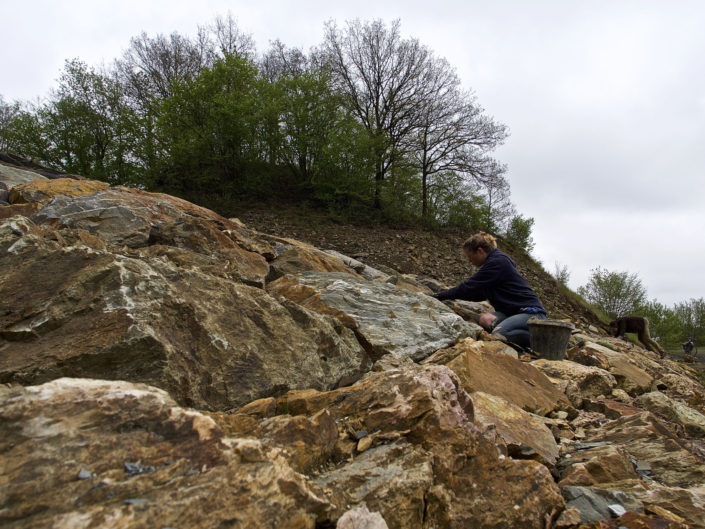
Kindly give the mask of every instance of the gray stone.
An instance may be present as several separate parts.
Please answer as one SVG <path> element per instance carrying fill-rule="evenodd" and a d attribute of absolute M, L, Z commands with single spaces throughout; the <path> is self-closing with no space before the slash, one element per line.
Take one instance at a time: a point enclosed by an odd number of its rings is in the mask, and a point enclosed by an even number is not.
<path fill-rule="evenodd" d="M 438 350 L 452 345 L 463 337 L 476 337 L 482 331 L 479 326 L 465 321 L 442 303 L 427 295 L 419 294 L 383 282 L 358 279 L 346 273 L 307 272 L 294 277 L 290 276 L 284 277 L 268 285 L 268 291 L 277 296 L 283 296 L 314 310 L 336 316 L 363 338 L 374 359 L 386 354 L 420 360 Z"/>
<path fill-rule="evenodd" d="M 357 505 L 363 502 L 372 510 L 385 513 L 386 521 L 394 527 L 420 527 L 423 523 L 422 517 L 427 491 L 434 483 L 431 457 L 425 451 L 406 443 L 397 443 L 371 448 L 358 456 L 350 463 L 315 480 L 314 484 L 329 493 L 332 503 L 336 505 L 342 518 L 346 505 Z"/>
<path fill-rule="evenodd" d="M 363 276 L 365 279 L 387 281 L 390 277 L 389 275 L 360 261 L 334 250 L 326 250 L 327 253 L 340 259 L 347 266 L 351 268 L 356 272 Z"/>
<path fill-rule="evenodd" d="M 643 504 L 633 497 L 621 491 L 612 490 L 593 487 L 564 486 L 560 489 L 565 500 L 567 508 L 574 507 L 580 511 L 580 519 L 581 523 L 590 523 L 605 519 L 611 518 L 613 514 L 611 507 L 616 504 L 620 506 L 624 509 L 640 513 L 644 513 Z"/>
<path fill-rule="evenodd" d="M 20 184 L 37 180 L 47 180 L 47 178 L 36 172 L 19 168 L 0 162 L 0 182 L 4 184 L 7 190 L 11 189 Z"/>
<path fill-rule="evenodd" d="M 336 525 L 336 529 L 389 529 L 383 517 L 378 512 L 370 512 L 364 504 L 348 511 L 341 516 Z"/>

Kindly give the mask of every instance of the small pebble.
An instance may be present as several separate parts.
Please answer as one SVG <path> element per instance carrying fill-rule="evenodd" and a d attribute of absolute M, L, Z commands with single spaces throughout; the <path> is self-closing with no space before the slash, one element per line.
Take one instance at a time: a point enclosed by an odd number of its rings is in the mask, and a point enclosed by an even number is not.
<path fill-rule="evenodd" d="M 135 499 L 127 499 L 122 503 L 129 505 L 137 505 L 149 503 L 149 499 L 144 499 L 139 498 Z"/>
<path fill-rule="evenodd" d="M 625 508 L 622 505 L 618 504 L 607 505 L 609 509 L 615 517 L 618 517 L 623 515 L 627 512 Z"/>
<path fill-rule="evenodd" d="M 81 480 L 91 479 L 94 475 L 89 471 L 85 469 L 81 469 L 78 474 L 78 479 Z"/>
<path fill-rule="evenodd" d="M 358 430 L 354 432 L 354 433 L 356 440 L 359 440 L 369 435 L 367 430 Z"/>

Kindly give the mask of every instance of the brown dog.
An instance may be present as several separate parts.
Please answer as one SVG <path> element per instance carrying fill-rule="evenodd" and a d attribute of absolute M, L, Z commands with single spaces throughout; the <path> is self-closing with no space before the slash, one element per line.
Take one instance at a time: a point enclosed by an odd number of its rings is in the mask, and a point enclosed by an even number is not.
<path fill-rule="evenodd" d="M 659 344 L 652 339 L 650 335 L 648 318 L 640 316 L 625 316 L 612 321 L 609 325 L 613 332 L 613 335 L 624 339 L 625 333 L 636 333 L 639 340 L 646 349 L 659 354 L 663 358 L 667 353 L 662 349 Z"/>

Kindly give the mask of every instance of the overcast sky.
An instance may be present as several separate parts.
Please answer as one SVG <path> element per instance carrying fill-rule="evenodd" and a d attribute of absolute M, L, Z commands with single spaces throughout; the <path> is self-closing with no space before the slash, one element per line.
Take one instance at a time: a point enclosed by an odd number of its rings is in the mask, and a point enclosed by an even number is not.
<path fill-rule="evenodd" d="M 511 137 L 494 155 L 508 165 L 513 201 L 524 216 L 534 218 L 535 255 L 551 273 L 557 263 L 568 266 L 572 288 L 586 284 L 591 270 L 599 266 L 611 271 L 638 273 L 649 297 L 667 305 L 705 296 L 705 2 L 701 0 L 550 0 L 366 1 L 340 2 L 303 0 L 159 1 L 0 0 L 0 94 L 7 100 L 36 100 L 55 86 L 65 59 L 79 58 L 93 66 L 112 63 L 129 44 L 130 38 L 145 30 L 149 36 L 176 31 L 193 37 L 198 26 L 212 22 L 216 15 L 232 13 L 241 29 L 253 36 L 261 53 L 273 39 L 306 50 L 322 41 L 324 22 L 332 19 L 342 26 L 347 19 L 400 19 L 403 37 L 415 37 L 456 68 L 466 88 L 472 89 L 487 113 L 510 128 Z"/>

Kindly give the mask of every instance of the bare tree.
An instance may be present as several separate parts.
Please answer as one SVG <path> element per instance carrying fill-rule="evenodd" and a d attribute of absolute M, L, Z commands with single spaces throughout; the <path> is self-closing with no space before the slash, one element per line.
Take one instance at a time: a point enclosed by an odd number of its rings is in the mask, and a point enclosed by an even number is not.
<path fill-rule="evenodd" d="M 511 201 L 510 185 L 505 176 L 506 166 L 489 157 L 478 160 L 477 186 L 483 196 L 486 206 L 486 215 L 484 228 L 491 231 L 506 231 L 512 218 L 517 214 L 515 206 Z"/>
<path fill-rule="evenodd" d="M 444 184 L 435 176 L 452 172 L 462 174 L 484 187 L 497 187 L 496 179 L 502 175 L 503 169 L 487 157 L 487 153 L 503 142 L 507 135 L 505 126 L 496 123 L 484 114 L 482 108 L 477 104 L 471 93 L 459 90 L 460 83 L 455 73 L 445 60 L 437 60 L 427 73 L 427 85 L 433 88 L 427 100 L 423 102 L 420 123 L 412 137 L 411 151 L 421 176 L 422 190 L 422 216 L 426 217 L 428 213 L 427 201 L 430 187 Z"/>
<path fill-rule="evenodd" d="M 305 55 L 303 51 L 299 48 L 287 48 L 280 40 L 276 40 L 270 44 L 270 48 L 259 61 L 259 69 L 263 76 L 270 82 L 274 82 L 285 76 L 298 76 L 310 71 L 312 64 L 311 59 Z"/>
<path fill-rule="evenodd" d="M 117 72 L 130 97 L 142 105 L 153 97 L 164 99 L 171 95 L 174 83 L 194 78 L 209 62 L 209 51 L 206 43 L 199 39 L 194 41 L 176 32 L 168 36 L 160 34 L 155 37 L 149 37 L 144 31 L 140 36 L 131 39 L 129 48 L 125 51 L 122 58 L 116 61 Z"/>
<path fill-rule="evenodd" d="M 327 23 L 323 51 L 339 88 L 345 95 L 349 108 L 369 132 L 374 140 L 375 176 L 376 183 L 375 206 L 380 207 L 380 191 L 381 183 L 393 165 L 404 158 L 409 136 L 420 124 L 421 102 L 427 100 L 433 88 L 426 84 L 427 71 L 433 66 L 433 57 L 429 49 L 422 45 L 415 39 L 402 39 L 399 32 L 400 22 L 396 19 L 388 28 L 381 19 L 364 23 L 357 20 L 347 23 L 345 30 L 339 30 L 333 22 Z"/>
<path fill-rule="evenodd" d="M 205 47 L 216 53 L 218 57 L 233 56 L 244 58 L 253 58 L 255 53 L 255 43 L 251 34 L 243 32 L 239 27 L 235 19 L 230 12 L 224 17 L 219 15 L 215 18 L 214 22 L 204 28 L 199 28 L 199 34 L 205 34 L 204 41 L 209 43 Z"/>

